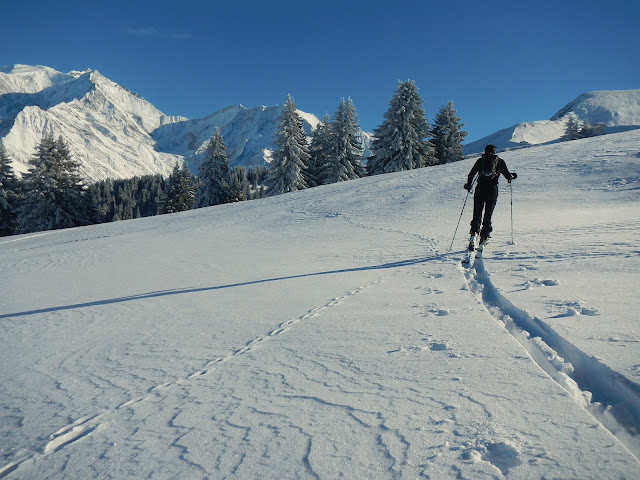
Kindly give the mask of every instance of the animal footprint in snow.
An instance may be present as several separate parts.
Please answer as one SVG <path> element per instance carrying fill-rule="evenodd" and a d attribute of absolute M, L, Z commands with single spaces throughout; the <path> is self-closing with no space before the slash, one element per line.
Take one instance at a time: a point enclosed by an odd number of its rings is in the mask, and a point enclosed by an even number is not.
<path fill-rule="evenodd" d="M 430 274 L 426 274 L 426 278 L 432 279 L 436 279 L 443 278 L 445 274 L 441 273 L 428 273 Z"/>
<path fill-rule="evenodd" d="M 427 307 L 428 308 L 423 314 L 424 317 L 428 317 L 435 316 L 440 317 L 449 315 L 450 312 L 448 310 L 439 308 L 436 304 L 431 306 Z"/>
<path fill-rule="evenodd" d="M 514 446 L 506 442 L 496 442 L 498 443 L 485 442 L 484 445 L 481 444 L 472 449 L 468 450 L 463 454 L 462 459 L 471 463 L 488 462 L 500 470 L 504 476 L 508 475 L 510 469 L 518 466 L 522 464 L 521 455 L 518 449 Z"/>
<path fill-rule="evenodd" d="M 596 316 L 600 314 L 598 310 L 595 308 L 585 306 L 582 301 L 571 301 L 567 302 L 559 301 L 548 302 L 548 309 L 554 318 L 577 316 L 583 315 L 586 316 Z"/>
<path fill-rule="evenodd" d="M 533 271 L 537 270 L 537 268 L 533 266 L 525 264 L 521 264 L 516 270 L 517 271 Z"/>
<path fill-rule="evenodd" d="M 559 282 L 556 280 L 545 280 L 537 278 L 538 279 L 528 280 L 521 284 L 524 290 L 528 290 L 535 287 L 541 287 L 558 286 Z"/>
<path fill-rule="evenodd" d="M 424 289 L 424 295 L 441 294 L 442 294 L 444 293 L 445 292 L 439 289 L 435 289 L 427 287 L 418 287 L 418 289 Z"/>

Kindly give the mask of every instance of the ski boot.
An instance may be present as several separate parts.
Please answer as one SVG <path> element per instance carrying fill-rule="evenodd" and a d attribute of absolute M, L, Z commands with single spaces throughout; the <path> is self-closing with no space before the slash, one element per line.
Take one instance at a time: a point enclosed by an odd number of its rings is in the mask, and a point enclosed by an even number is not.
<path fill-rule="evenodd" d="M 489 244 L 490 240 L 490 237 L 488 236 L 484 237 L 484 236 L 480 238 L 480 243 L 479 241 L 478 249 L 479 251 L 483 251 L 484 247 Z"/>
<path fill-rule="evenodd" d="M 476 247 L 475 246 L 477 235 L 476 233 L 471 233 L 470 235 L 468 249 L 469 252 L 473 252 L 474 251 Z"/>

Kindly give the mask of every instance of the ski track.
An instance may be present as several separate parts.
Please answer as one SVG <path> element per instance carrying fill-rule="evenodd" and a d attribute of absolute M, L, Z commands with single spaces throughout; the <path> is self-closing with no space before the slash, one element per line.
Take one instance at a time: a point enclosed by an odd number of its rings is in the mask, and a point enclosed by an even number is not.
<path fill-rule="evenodd" d="M 580 406 L 585 409 L 604 427 L 608 430 L 640 461 L 640 386 L 573 345 L 540 319 L 513 305 L 491 282 L 490 275 L 485 268 L 483 259 L 478 256 L 469 267 L 459 262 L 459 269 L 463 272 L 468 289 L 486 309 L 491 316 L 503 324 L 508 332 L 519 342 L 538 366 L 568 392 L 569 396 Z"/>
<path fill-rule="evenodd" d="M 94 432 L 101 430 L 110 416 L 117 414 L 121 410 L 131 408 L 160 394 L 164 390 L 212 374 L 219 366 L 232 360 L 237 357 L 253 351 L 266 342 L 286 332 L 297 325 L 320 314 L 326 309 L 337 306 L 345 299 L 381 282 L 387 277 L 397 275 L 399 271 L 378 279 L 359 288 L 349 291 L 341 296 L 332 299 L 323 305 L 312 309 L 300 317 L 283 322 L 267 334 L 249 341 L 245 346 L 236 350 L 227 356 L 214 359 L 205 364 L 203 368 L 175 381 L 162 384 L 150 388 L 145 395 L 130 400 L 112 409 L 84 416 L 70 424 L 63 427 L 49 436 L 47 440 L 38 446 L 31 449 L 24 449 L 18 452 L 12 461 L 0 468 L 0 478 L 4 478 L 22 465 L 36 462 L 42 458 L 55 453 Z"/>

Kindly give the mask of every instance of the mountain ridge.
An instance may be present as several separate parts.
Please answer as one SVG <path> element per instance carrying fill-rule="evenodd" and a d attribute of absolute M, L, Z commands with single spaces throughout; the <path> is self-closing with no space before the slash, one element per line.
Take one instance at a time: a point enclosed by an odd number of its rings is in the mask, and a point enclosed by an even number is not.
<path fill-rule="evenodd" d="M 166 115 L 141 96 L 114 82 L 93 69 L 63 73 L 49 67 L 16 64 L 0 67 L 0 134 L 17 174 L 28 171 L 29 161 L 43 135 L 63 136 L 75 158 L 81 162 L 80 175 L 89 182 L 153 174 L 168 175 L 176 163 L 186 163 L 192 172 L 196 174 L 207 145 L 216 128 L 220 128 L 224 138 L 230 167 L 267 165 L 274 143 L 282 105 L 249 107 L 233 105 L 198 119 Z M 573 112 L 581 120 L 593 124 L 606 123 L 606 133 L 640 127 L 640 90 L 591 91 L 581 95 L 558 111 L 551 119 L 520 123 L 463 146 L 466 155 L 481 152 L 488 142 L 502 150 L 542 144 L 558 141 L 564 133 L 567 114 Z M 308 136 L 320 122 L 314 114 L 298 110 Z M 361 131 L 366 158 L 373 134 Z"/>

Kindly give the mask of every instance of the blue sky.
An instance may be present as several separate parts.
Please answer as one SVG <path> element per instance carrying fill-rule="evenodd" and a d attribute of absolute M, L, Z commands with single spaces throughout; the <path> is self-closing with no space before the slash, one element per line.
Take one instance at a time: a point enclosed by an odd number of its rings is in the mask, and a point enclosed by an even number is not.
<path fill-rule="evenodd" d="M 432 121 L 440 107 L 452 100 L 471 141 L 520 122 L 547 119 L 578 95 L 591 90 L 640 89 L 640 4 L 637 0 L 439 1 L 333 1 L 196 0 L 168 1 L 19 1 L 5 0 L 2 7 L 3 24 L 0 30 L 0 65 L 21 64 L 48 66 L 63 72 L 91 68 L 144 97 L 166 114 L 199 118 L 230 105 L 282 105 L 291 92 L 299 109 L 318 115 L 334 114 L 341 97 L 352 97 L 363 129 L 370 131 L 380 125 L 399 80 L 414 80 L 422 95 L 428 120 Z"/>

